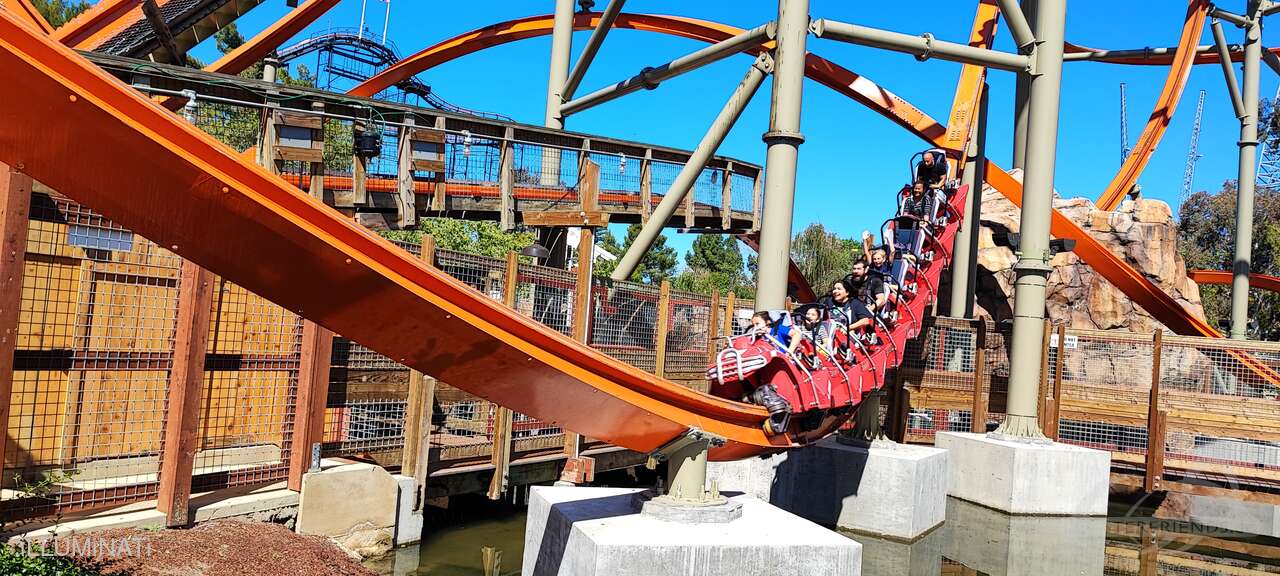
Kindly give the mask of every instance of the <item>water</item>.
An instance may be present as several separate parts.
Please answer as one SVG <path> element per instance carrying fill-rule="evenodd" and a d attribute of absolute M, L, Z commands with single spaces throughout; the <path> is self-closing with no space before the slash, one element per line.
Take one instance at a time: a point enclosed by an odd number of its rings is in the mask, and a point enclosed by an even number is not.
<path fill-rule="evenodd" d="M 863 544 L 863 575 L 872 576 L 1012 575 L 1201 576 L 1213 575 L 1254 576 L 1280 575 L 1280 505 L 1172 493 L 1166 497 L 1114 499 L 1107 518 L 1015 517 L 959 500 L 948 500 L 947 523 L 915 542 L 905 543 L 859 535 L 847 535 Z M 370 565 L 387 576 L 486 576 L 519 574 L 523 548 L 524 510 L 518 506 L 463 498 L 448 511 L 432 517 L 422 546 L 398 550 L 394 557 Z"/>

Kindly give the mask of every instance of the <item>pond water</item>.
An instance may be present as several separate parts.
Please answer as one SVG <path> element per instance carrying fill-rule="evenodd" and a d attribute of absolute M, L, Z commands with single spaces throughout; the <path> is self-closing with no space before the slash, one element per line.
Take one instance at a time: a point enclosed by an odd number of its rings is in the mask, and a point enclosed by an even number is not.
<path fill-rule="evenodd" d="M 1265 576 L 1280 573 L 1280 505 L 1171 493 L 1164 497 L 1114 499 L 1107 518 L 1076 518 L 1012 516 L 955 499 L 948 501 L 947 523 L 911 544 L 859 535 L 846 535 L 863 544 L 863 571 L 865 576 L 1028 575 L 1046 576 L 1069 575 L 1195 575 Z M 510 503 L 492 503 L 479 498 L 457 498 L 449 511 L 434 511 L 422 545 L 399 550 L 391 557 L 369 564 L 382 574 L 400 576 L 490 576 L 519 574 L 523 549 L 524 509 Z"/>

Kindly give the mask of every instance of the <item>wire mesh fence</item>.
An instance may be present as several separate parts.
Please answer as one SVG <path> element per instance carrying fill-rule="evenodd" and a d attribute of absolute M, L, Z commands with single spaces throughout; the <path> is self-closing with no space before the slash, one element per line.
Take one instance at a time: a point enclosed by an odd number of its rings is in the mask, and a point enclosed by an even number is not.
<path fill-rule="evenodd" d="M 669 376 L 692 374 L 696 377 L 704 372 L 707 366 L 708 348 L 710 341 L 711 302 L 709 296 L 688 292 L 670 290 L 670 296 L 666 340 L 664 373 Z"/>
<path fill-rule="evenodd" d="M 594 315 L 591 324 L 589 345 L 603 352 L 648 372 L 654 372 L 656 365 L 656 343 L 658 315 L 659 287 L 626 282 L 616 282 L 611 285 L 599 284 L 593 286 Z"/>

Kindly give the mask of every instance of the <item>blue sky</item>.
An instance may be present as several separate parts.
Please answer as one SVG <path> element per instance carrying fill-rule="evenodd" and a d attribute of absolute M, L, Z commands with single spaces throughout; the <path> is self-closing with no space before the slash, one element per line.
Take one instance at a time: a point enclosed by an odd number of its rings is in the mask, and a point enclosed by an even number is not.
<path fill-rule="evenodd" d="M 891 193 L 910 178 L 906 161 L 924 143 L 878 115 L 818 84 L 805 82 L 802 130 L 808 140 L 801 148 L 794 224 L 796 231 L 815 221 L 847 237 L 877 226 L 893 208 Z M 1063 195 L 1097 197 L 1120 167 L 1119 82 L 1127 82 L 1130 144 L 1136 142 L 1162 86 L 1168 68 L 1073 62 L 1065 67 L 1056 187 Z M 634 94 L 569 118 L 568 129 L 683 148 L 693 148 L 751 61 L 750 57 L 741 54 L 664 83 L 659 89 Z M 1218 64 L 1196 66 L 1168 133 L 1139 182 L 1145 195 L 1177 204 L 1198 91 L 1207 91 L 1194 190 L 1214 190 L 1236 175 L 1238 127 Z M 545 36 L 490 49 L 432 69 L 421 76 L 443 97 L 461 106 L 503 113 L 523 122 L 541 124 L 550 42 Z M 1109 49 L 1173 46 L 1177 41 L 1186 8 L 1184 1 L 1110 2 L 1075 0 L 1069 4 L 1067 39 L 1078 44 Z M 809 37 L 809 49 L 876 82 L 942 121 L 948 114 L 961 65 L 939 61 L 917 62 L 913 57 Z M 500 21 L 552 11 L 553 1 L 439 2 L 392 0 L 389 39 L 405 55 L 460 33 Z M 975 3 L 950 1 L 876 3 L 877 12 L 867 10 L 871 3 L 812 0 L 810 14 L 913 34 L 928 32 L 943 40 L 965 41 L 973 18 Z M 579 90 L 583 94 L 701 47 L 702 43 L 648 33 L 622 30 L 612 32 Z M 625 11 L 672 14 L 710 19 L 749 29 L 775 17 L 777 2 L 712 0 L 697 2 L 630 0 Z M 999 164 L 1009 166 L 1014 75 L 994 70 L 988 77 L 991 88 L 987 154 Z M 720 149 L 721 154 L 763 164 L 765 148 L 759 137 L 767 130 L 770 86 L 767 81 Z M 361 0 L 345 0 L 302 36 L 326 29 L 355 27 L 360 19 Z M 240 19 L 240 28 L 247 38 L 287 11 L 282 0 L 270 0 Z M 369 0 L 368 28 L 381 33 L 383 3 Z M 1276 92 L 1277 78 L 1264 65 L 1261 94 L 1268 99 Z M 686 250 L 693 237 L 669 232 L 671 245 Z M 996 48 L 1012 51 L 1012 41 L 1002 25 Z M 1223 0 L 1222 8 L 1242 12 L 1245 0 Z M 207 44 L 193 53 L 208 62 L 216 55 Z M 1243 32 L 1227 24 L 1228 42 L 1241 42 Z M 575 34 L 575 57 L 589 34 Z M 1201 43 L 1213 43 L 1207 26 Z"/>

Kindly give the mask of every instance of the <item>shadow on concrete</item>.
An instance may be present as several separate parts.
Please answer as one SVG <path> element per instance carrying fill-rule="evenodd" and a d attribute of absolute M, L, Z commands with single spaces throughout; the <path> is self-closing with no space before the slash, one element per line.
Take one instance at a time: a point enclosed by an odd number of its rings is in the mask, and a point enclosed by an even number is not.
<path fill-rule="evenodd" d="M 550 508 L 534 568 L 532 575 L 559 574 L 562 561 L 575 523 L 607 518 L 619 517 L 638 513 L 632 506 L 632 493 L 626 493 L 603 497 L 555 503 Z"/>
<path fill-rule="evenodd" d="M 806 450 L 795 450 L 788 454 L 788 458 L 779 464 L 769 495 L 769 503 L 792 513 L 824 526 L 836 526 L 844 499 L 858 494 L 861 488 L 870 452 L 864 447 L 849 445 L 840 445 L 840 449 Z"/>

